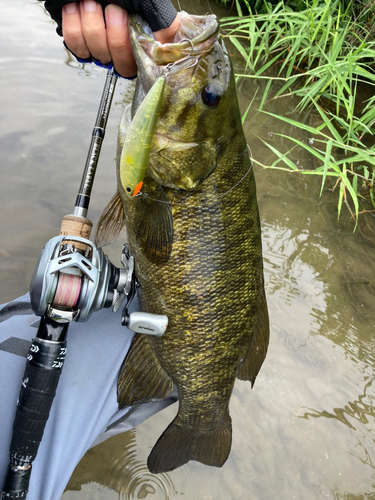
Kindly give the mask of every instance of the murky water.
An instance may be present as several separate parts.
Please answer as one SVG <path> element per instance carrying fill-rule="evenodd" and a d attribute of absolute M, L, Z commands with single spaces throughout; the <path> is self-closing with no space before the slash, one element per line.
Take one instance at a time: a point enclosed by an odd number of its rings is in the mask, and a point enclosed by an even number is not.
<path fill-rule="evenodd" d="M 62 500 L 137 498 L 150 500 L 175 499 L 249 499 L 253 500 L 326 499 L 362 500 L 375 498 L 375 422 L 373 373 L 375 262 L 374 240 L 375 220 L 370 220 L 355 234 L 345 212 L 338 224 L 334 197 L 327 187 L 319 199 L 320 180 L 256 168 L 258 195 L 262 221 L 266 286 L 271 322 L 271 339 L 268 355 L 253 390 L 244 382 L 236 382 L 230 409 L 233 421 L 233 445 L 230 457 L 222 469 L 210 468 L 193 462 L 171 473 L 153 476 L 147 472 L 146 459 L 153 444 L 177 411 L 172 406 L 132 431 L 90 450 L 75 471 Z M 82 68 L 68 57 L 38 1 L 0 0 L 1 41 L 0 143 L 2 174 L 0 186 L 1 211 L 0 224 L 0 301 L 10 300 L 26 291 L 40 250 L 47 240 L 58 233 L 62 216 L 72 211 L 106 73 L 98 68 Z M 89 216 L 95 222 L 115 189 L 115 167 L 116 131 L 122 108 L 121 101 L 128 92 L 127 82 L 119 82 L 99 166 Z M 244 126 L 255 157 L 266 163 L 271 154 L 257 137 L 272 141 L 279 125 L 252 112 Z M 257 85 L 248 82 L 240 86 L 240 99 L 244 109 Z M 210 9 L 204 1 L 190 4 L 183 2 L 182 7 L 194 13 L 204 13 Z M 119 262 L 120 243 L 107 251 L 114 264 Z M 291 111 L 291 103 L 283 103 L 285 115 Z M 301 162 L 311 162 L 311 158 L 301 157 Z"/>

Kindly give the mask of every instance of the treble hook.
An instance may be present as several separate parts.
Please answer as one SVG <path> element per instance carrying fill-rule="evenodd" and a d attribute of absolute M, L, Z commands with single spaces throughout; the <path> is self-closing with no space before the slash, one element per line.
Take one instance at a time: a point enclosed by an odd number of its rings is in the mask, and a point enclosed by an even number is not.
<path fill-rule="evenodd" d="M 169 73 L 172 68 L 177 65 L 186 61 L 191 58 L 194 60 L 186 69 L 191 68 L 197 65 L 199 61 L 199 59 L 197 56 L 193 56 L 194 48 L 193 44 L 191 40 L 186 38 L 179 41 L 181 42 L 179 43 L 187 41 L 191 46 L 191 50 L 190 54 L 174 62 L 167 65 L 166 66 L 163 71 L 165 76 Z"/>

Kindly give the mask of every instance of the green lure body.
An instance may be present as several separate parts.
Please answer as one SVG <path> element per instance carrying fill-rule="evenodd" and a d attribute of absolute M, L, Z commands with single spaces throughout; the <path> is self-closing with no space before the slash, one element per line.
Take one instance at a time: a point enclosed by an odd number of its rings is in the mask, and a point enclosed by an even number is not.
<path fill-rule="evenodd" d="M 160 76 L 155 82 L 143 101 L 132 121 L 122 148 L 120 164 L 120 179 L 125 192 L 130 197 L 136 196 L 141 189 L 148 165 L 151 148 L 163 98 L 166 80 L 165 76 Z"/>

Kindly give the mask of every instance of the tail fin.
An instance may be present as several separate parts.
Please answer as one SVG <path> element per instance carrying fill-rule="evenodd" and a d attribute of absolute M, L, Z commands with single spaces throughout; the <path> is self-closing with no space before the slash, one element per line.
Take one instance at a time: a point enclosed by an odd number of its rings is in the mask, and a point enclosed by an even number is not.
<path fill-rule="evenodd" d="M 232 436 L 231 418 L 228 414 L 228 420 L 224 425 L 209 432 L 196 431 L 193 429 L 184 427 L 176 422 L 177 418 L 171 423 L 161 436 L 152 450 L 148 458 L 148 467 L 151 473 L 160 473 L 170 471 L 185 464 L 190 460 L 194 460 L 202 463 L 206 465 L 220 467 L 226 462 L 231 448 Z"/>

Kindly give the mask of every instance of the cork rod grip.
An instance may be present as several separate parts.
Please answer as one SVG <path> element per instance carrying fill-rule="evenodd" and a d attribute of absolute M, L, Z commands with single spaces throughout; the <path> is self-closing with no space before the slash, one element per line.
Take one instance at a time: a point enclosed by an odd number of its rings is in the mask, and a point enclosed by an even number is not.
<path fill-rule="evenodd" d="M 78 236 L 86 239 L 90 239 L 90 235 L 92 227 L 92 222 L 86 218 L 73 215 L 66 215 L 63 219 L 61 224 L 60 235 L 74 236 Z M 82 250 L 86 250 L 86 246 L 84 244 L 76 243 L 75 244 L 76 247 Z"/>

